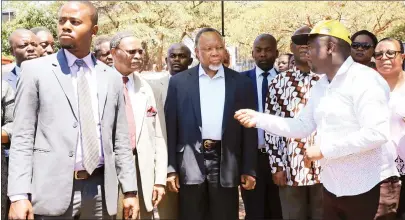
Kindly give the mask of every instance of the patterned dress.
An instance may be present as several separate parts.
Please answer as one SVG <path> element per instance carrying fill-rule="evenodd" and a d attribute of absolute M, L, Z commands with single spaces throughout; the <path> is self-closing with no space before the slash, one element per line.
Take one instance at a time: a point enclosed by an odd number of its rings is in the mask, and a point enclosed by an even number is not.
<path fill-rule="evenodd" d="M 12 88 L 7 82 L 2 80 L 2 81 L 1 116 L 2 130 L 6 131 L 11 136 L 11 129 L 13 118 L 14 104 L 14 100 L 15 96 Z M 8 157 L 6 157 L 7 152 L 10 144 L 2 144 L 1 153 L 1 219 L 7 219 L 9 206 L 9 203 L 7 195 L 7 190 L 8 168 Z"/>
<path fill-rule="evenodd" d="M 272 173 L 279 171 L 286 171 L 287 177 L 287 185 L 292 186 L 305 186 L 320 183 L 319 172 L 320 174 L 320 166 L 319 161 L 304 163 L 304 155 L 306 148 L 311 146 L 315 133 L 309 137 L 301 139 L 296 139 L 276 136 L 266 132 L 265 137 L 266 143 L 269 150 L 270 162 Z M 269 87 L 269 93 L 266 102 L 266 109 L 265 113 L 287 118 L 295 118 L 306 104 L 310 95 L 310 91 L 320 77 L 313 73 L 306 73 L 293 69 L 281 73 L 273 80 Z"/>

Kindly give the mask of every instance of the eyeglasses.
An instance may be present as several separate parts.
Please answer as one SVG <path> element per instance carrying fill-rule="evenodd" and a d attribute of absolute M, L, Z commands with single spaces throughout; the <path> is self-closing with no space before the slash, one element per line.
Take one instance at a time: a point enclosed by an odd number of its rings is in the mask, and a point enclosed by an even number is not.
<path fill-rule="evenodd" d="M 379 51 L 374 53 L 374 58 L 377 60 L 381 60 L 383 57 L 385 53 L 385 56 L 389 59 L 394 59 L 397 55 L 401 53 L 401 51 L 388 50 L 386 51 Z"/>
<path fill-rule="evenodd" d="M 368 43 L 353 42 L 351 45 L 352 48 L 358 50 L 360 48 L 364 48 L 362 49 L 367 50 L 369 49 L 374 46 Z"/>
<path fill-rule="evenodd" d="M 142 55 L 144 51 L 143 49 L 126 50 L 125 50 L 117 47 L 117 49 L 119 49 L 123 51 L 129 56 L 133 56 L 137 53 L 139 53 L 139 55 Z"/>

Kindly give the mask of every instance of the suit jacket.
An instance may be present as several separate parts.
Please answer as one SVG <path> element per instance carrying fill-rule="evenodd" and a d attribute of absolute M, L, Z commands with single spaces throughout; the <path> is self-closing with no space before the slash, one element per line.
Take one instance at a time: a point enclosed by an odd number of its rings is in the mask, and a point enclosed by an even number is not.
<path fill-rule="evenodd" d="M 4 74 L 2 78 L 4 80 L 8 82 L 13 89 L 14 90 L 16 90 L 17 78 L 16 72 L 16 68 L 15 67 L 9 72 Z"/>
<path fill-rule="evenodd" d="M 152 89 L 154 93 L 156 99 L 156 103 L 158 112 L 158 116 L 161 122 L 163 136 L 167 144 L 167 135 L 165 119 L 164 112 L 164 105 L 167 95 L 170 74 L 166 73 L 161 77 L 156 79 L 156 78 L 149 77 L 144 74 L 141 74 L 142 78 L 143 78 L 148 82 Z"/>
<path fill-rule="evenodd" d="M 136 148 L 138 155 L 138 162 L 140 173 L 143 195 L 143 197 L 147 211 L 153 211 L 152 199 L 153 187 L 155 184 L 166 185 L 167 169 L 167 147 L 162 134 L 162 129 L 159 116 L 148 116 L 147 110 L 151 107 L 156 108 L 156 101 L 152 90 L 148 83 L 137 74 L 133 74 L 134 81 L 136 105 L 132 105 L 135 111 L 136 137 L 136 141 L 137 143 Z"/>
<path fill-rule="evenodd" d="M 179 173 L 181 184 L 199 184 L 205 181 L 205 175 L 204 156 L 202 150 L 202 139 L 201 128 L 202 124 L 200 103 L 198 66 L 177 74 L 170 79 L 167 97 L 165 105 L 165 113 L 168 136 L 168 173 L 175 172 Z M 255 109 L 254 99 L 252 99 L 254 90 L 249 79 L 228 68 L 224 67 L 225 81 L 225 98 L 222 128 L 220 172 L 220 182 L 223 187 L 237 187 L 240 183 L 240 174 L 256 175 L 257 153 L 257 129 L 246 129 L 233 118 L 235 111 L 244 108 Z"/>
<path fill-rule="evenodd" d="M 60 50 L 57 54 L 26 61 L 22 65 L 22 71 L 17 86 L 13 139 L 10 152 L 10 161 L 8 195 L 30 193 L 35 214 L 49 216 L 58 216 L 64 214 L 71 202 L 72 197 L 73 177 L 79 125 L 77 103 L 74 95 L 72 81 L 64 50 Z M 136 174 L 133 156 L 130 146 L 123 94 L 122 79 L 109 67 L 93 57 L 97 74 L 97 81 L 102 142 L 104 154 L 104 192 L 107 210 L 111 216 L 117 213 L 118 179 L 121 184 L 123 192 L 136 191 Z"/>

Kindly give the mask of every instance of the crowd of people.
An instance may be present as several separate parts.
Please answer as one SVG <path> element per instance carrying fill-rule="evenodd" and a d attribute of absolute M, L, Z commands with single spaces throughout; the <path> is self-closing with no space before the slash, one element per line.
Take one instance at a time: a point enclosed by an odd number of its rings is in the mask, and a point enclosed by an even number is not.
<path fill-rule="evenodd" d="M 140 39 L 130 32 L 120 32 L 112 36 L 96 36 L 98 31 L 98 11 L 91 3 L 69 1 L 60 8 L 57 27 L 60 50 L 55 52 L 53 35 L 45 28 L 17 29 L 8 37 L 15 64 L 12 71 L 3 75 L 1 109 L 2 131 L 2 151 L 1 212 L 4 219 L 154 219 L 154 207 L 158 210 L 160 219 L 201 219 L 238 220 L 240 187 L 247 219 L 305 219 L 340 220 L 405 219 L 405 113 L 404 46 L 400 40 L 392 38 L 379 39 L 368 30 L 360 30 L 352 35 L 340 21 L 330 20 L 319 21 L 314 27 L 302 26 L 291 35 L 290 53 L 279 54 L 275 37 L 267 32 L 257 36 L 252 45 L 252 57 L 256 64 L 253 69 L 239 73 L 229 68 L 229 56 L 220 33 L 214 28 L 201 28 L 195 38 L 195 52 L 199 65 L 189 68 L 193 61 L 190 49 L 182 43 L 172 43 L 165 57 L 168 73 L 158 78 L 143 73 L 145 50 Z"/>

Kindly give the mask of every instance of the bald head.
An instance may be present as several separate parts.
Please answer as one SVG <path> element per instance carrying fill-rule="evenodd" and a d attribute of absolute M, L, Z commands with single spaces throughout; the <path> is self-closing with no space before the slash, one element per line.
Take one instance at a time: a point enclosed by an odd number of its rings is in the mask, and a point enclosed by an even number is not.
<path fill-rule="evenodd" d="M 31 31 L 26 29 L 16 29 L 9 37 L 9 42 L 11 50 L 12 53 L 15 58 L 17 66 L 20 66 L 23 61 L 33 59 L 39 57 L 41 52 L 42 52 L 38 46 L 38 39 L 36 35 Z"/>
<path fill-rule="evenodd" d="M 170 51 L 177 50 L 181 50 L 185 52 L 188 56 L 189 57 L 191 57 L 191 51 L 185 44 L 181 43 L 175 43 L 171 45 L 168 50 L 167 54 L 169 55 L 172 52 Z"/>
<path fill-rule="evenodd" d="M 167 57 L 165 59 L 169 69 L 169 74 L 174 75 L 178 73 L 188 69 L 188 66 L 192 64 L 193 59 L 191 57 L 191 52 L 189 48 L 185 45 L 182 43 L 175 43 L 170 46 L 167 53 Z"/>
<path fill-rule="evenodd" d="M 258 36 L 257 36 L 254 42 L 254 46 L 261 41 L 265 41 L 272 45 L 275 45 L 273 46 L 277 47 L 277 41 L 272 35 L 268 34 L 262 34 Z"/>
<path fill-rule="evenodd" d="M 272 35 L 268 34 L 262 34 L 257 37 L 256 38 L 253 45 L 252 56 L 257 66 L 264 71 L 268 71 L 272 69 L 276 58 L 278 57 L 277 42 L 275 38 Z"/>

